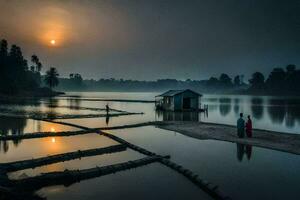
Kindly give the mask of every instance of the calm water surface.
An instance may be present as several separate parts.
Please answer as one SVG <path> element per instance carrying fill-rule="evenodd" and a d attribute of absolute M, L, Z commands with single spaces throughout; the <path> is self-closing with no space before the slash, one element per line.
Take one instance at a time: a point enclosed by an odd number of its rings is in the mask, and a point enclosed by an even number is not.
<path fill-rule="evenodd" d="M 208 105 L 208 115 L 200 114 L 196 118 L 192 116 L 192 119 L 206 122 L 210 122 L 224 124 L 235 125 L 240 112 L 243 112 L 245 116 L 251 115 L 253 120 L 253 124 L 255 128 L 290 133 L 300 133 L 300 98 L 294 97 L 273 97 L 267 96 L 261 97 L 257 96 L 237 95 L 203 95 L 201 102 L 202 105 Z M 131 119 L 137 122 L 155 120 L 164 120 L 163 114 L 155 113 L 154 105 L 150 103 L 134 103 L 112 102 L 81 101 L 77 103 L 82 106 L 99 107 L 103 107 L 108 103 L 111 107 L 136 112 L 145 112 L 145 114 L 142 118 L 133 116 L 128 119 L 131 124 Z M 101 92 L 89 92 L 85 93 L 69 93 L 72 95 L 77 95 L 85 98 L 86 97 L 96 99 L 98 98 L 103 99 L 107 98 L 110 99 L 127 99 L 154 100 L 157 93 L 129 93 Z M 66 105 L 68 100 L 61 100 L 60 102 L 65 101 Z"/>
<path fill-rule="evenodd" d="M 197 173 L 201 177 L 219 186 L 222 191 L 234 199 L 245 199 L 249 200 L 258 199 L 299 199 L 300 173 L 299 175 L 300 161 L 300 156 L 246 145 L 238 145 L 234 143 L 208 140 L 199 140 L 188 137 L 181 134 L 152 127 L 144 127 L 125 130 L 111 131 L 116 135 L 128 141 L 139 145 L 147 149 L 150 149 L 156 153 L 163 155 L 171 155 L 171 159 L 177 163 L 186 167 Z"/>
<path fill-rule="evenodd" d="M 186 167 L 199 174 L 199 176 L 219 186 L 221 191 L 235 199 L 299 199 L 300 174 L 299 176 L 300 156 L 291 154 L 255 147 L 226 142 L 194 139 L 175 132 L 167 131 L 151 127 L 141 127 L 139 128 L 109 131 L 112 133 L 144 148 L 162 155 L 171 155 L 171 159 L 177 163 Z M 203 95 L 202 104 L 207 104 L 209 108 L 208 115 L 201 114 L 197 115 L 189 113 L 185 114 L 155 113 L 154 103 L 137 103 L 94 101 L 83 101 L 69 97 L 60 97 L 53 99 L 43 99 L 33 103 L 29 102 L 18 103 L 4 102 L 0 103 L 0 107 L 26 111 L 66 114 L 95 114 L 95 111 L 64 108 L 60 106 L 77 107 L 89 107 L 104 108 L 107 103 L 112 108 L 134 112 L 144 112 L 144 115 L 136 115 L 105 118 L 67 119 L 62 121 L 73 123 L 89 127 L 99 127 L 129 124 L 158 120 L 182 119 L 202 121 L 234 125 L 240 112 L 252 115 L 255 128 L 265 129 L 283 132 L 299 133 L 300 125 L 300 100 L 295 98 L 262 97 L 221 95 Z M 104 199 L 188 199 L 210 199 L 207 195 L 177 173 L 159 164 L 151 164 L 147 166 L 85 181 L 68 186 L 56 186 L 44 188 L 37 193 L 50 199 L 95 199 L 100 197 Z M 54 137 L 17 141 L 0 142 L 0 159 L 2 163 L 41 157 L 60 153 L 111 146 L 119 143 L 97 134 L 90 134 L 81 136 L 63 137 Z M 12 179 L 18 179 L 38 175 L 45 172 L 60 171 L 67 169 L 86 169 L 98 166 L 103 166 L 141 158 L 145 156 L 132 150 L 128 149 L 121 152 L 73 160 L 21 171 L 14 172 L 8 175 Z M 5 134 L 25 134 L 31 132 L 54 131 L 71 131 L 79 129 L 47 122 L 43 122 L 22 118 L 0 117 L 0 133 Z M 154 100 L 156 93 L 70 93 L 85 98 L 102 98 Z M 49 104 L 59 107 L 49 108 Z"/>

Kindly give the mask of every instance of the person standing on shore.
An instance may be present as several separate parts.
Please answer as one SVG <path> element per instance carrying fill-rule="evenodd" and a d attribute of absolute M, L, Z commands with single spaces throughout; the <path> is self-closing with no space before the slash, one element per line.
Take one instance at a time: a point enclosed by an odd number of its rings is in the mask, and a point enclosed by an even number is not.
<path fill-rule="evenodd" d="M 243 118 L 243 113 L 240 113 L 240 117 L 237 121 L 237 134 L 239 138 L 243 138 L 244 136 L 245 126 L 245 122 Z"/>
<path fill-rule="evenodd" d="M 252 136 L 252 121 L 250 117 L 250 115 L 248 115 L 248 119 L 246 123 L 246 133 L 247 137 L 251 138 Z"/>

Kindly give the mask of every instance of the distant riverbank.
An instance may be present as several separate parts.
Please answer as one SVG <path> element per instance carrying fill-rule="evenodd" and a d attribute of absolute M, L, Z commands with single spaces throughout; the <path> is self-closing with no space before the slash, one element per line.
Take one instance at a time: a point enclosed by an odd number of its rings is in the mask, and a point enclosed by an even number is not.
<path fill-rule="evenodd" d="M 21 91 L 17 93 L 11 94 L 1 94 L 0 92 L 0 99 L 6 99 L 11 100 L 9 99 L 27 98 L 31 98 L 48 97 L 52 97 L 61 95 L 65 94 L 64 92 L 54 91 L 48 88 L 39 88 L 34 90 L 28 91 Z"/>
<path fill-rule="evenodd" d="M 262 130 L 253 130 L 253 138 L 238 138 L 236 134 L 236 127 L 228 125 L 223 125 L 211 123 L 179 121 L 174 122 L 167 122 L 159 123 L 156 127 L 171 131 L 175 131 L 188 136 L 199 139 L 209 139 L 225 141 L 255 146 L 272 149 L 291 153 L 300 155 L 300 134 L 293 134 Z"/>

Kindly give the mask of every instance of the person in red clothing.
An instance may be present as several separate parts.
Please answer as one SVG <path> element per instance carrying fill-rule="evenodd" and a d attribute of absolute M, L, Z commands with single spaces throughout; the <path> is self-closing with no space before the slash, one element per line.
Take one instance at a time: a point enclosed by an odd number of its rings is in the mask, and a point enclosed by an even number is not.
<path fill-rule="evenodd" d="M 252 137 L 252 121 L 250 117 L 250 115 L 248 115 L 248 119 L 246 123 L 246 134 L 249 138 Z"/>

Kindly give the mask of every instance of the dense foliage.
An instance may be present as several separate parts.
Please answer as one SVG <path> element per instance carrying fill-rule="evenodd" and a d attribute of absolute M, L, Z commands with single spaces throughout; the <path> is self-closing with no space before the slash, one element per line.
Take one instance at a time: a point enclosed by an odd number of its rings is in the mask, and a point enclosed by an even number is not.
<path fill-rule="evenodd" d="M 0 93 L 9 94 L 14 94 L 22 90 L 30 90 L 38 88 L 41 80 L 40 72 L 33 67 L 29 69 L 27 60 L 23 56 L 21 48 L 13 44 L 10 49 L 6 40 L 1 40 L 0 45 L 0 77 L 1 75 L 0 82 Z M 41 64 L 39 64 L 39 65 L 41 69 Z"/>
<path fill-rule="evenodd" d="M 0 43 L 0 94 L 14 95 L 25 91 L 29 91 L 33 93 L 37 91 L 37 89 L 39 93 L 41 91 L 40 87 L 41 83 L 41 70 L 43 66 L 39 59 L 36 55 L 32 55 L 31 60 L 32 65 L 29 67 L 28 62 L 24 57 L 21 49 L 18 45 L 13 45 L 9 48 L 8 42 L 5 40 L 1 40 Z"/>
<path fill-rule="evenodd" d="M 288 95 L 300 95 L 300 87 L 298 87 L 300 84 L 300 70 L 296 69 L 296 66 L 292 64 L 286 66 L 285 70 L 282 68 L 274 68 L 266 80 L 263 74 L 259 72 L 255 72 L 252 76 L 253 77 L 249 80 L 250 86 L 249 91 L 250 93 L 261 94 Z"/>
<path fill-rule="evenodd" d="M 51 67 L 46 73 L 45 77 L 45 81 L 46 85 L 48 85 L 52 90 L 52 88 L 57 86 L 59 83 L 58 77 L 59 75 L 56 69 L 56 68 Z"/>

